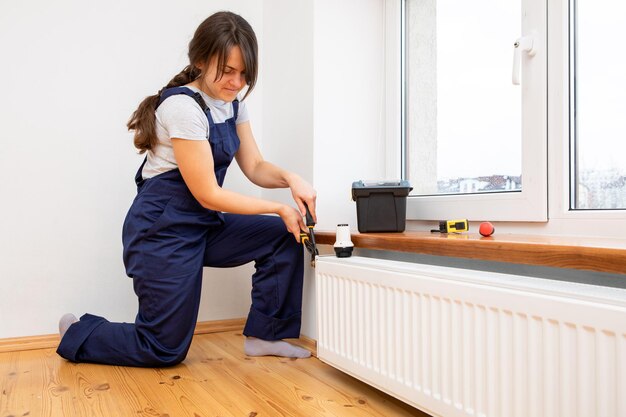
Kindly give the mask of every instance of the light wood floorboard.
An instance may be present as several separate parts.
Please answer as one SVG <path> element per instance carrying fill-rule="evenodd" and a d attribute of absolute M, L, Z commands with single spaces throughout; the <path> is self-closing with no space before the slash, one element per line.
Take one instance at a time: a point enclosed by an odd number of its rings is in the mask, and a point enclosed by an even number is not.
<path fill-rule="evenodd" d="M 243 337 L 240 330 L 209 334 L 196 335 L 188 356 L 182 364 L 168 368 L 139 368 L 70 363 L 59 357 L 53 349 L 45 349 L 0 353 L 0 417 L 88 416 L 93 417 L 177 417 L 242 416 L 246 417 L 301 416 L 376 416 L 382 417 L 429 416 L 313 358 L 300 360 L 271 357 L 247 358 L 243 352 Z"/>

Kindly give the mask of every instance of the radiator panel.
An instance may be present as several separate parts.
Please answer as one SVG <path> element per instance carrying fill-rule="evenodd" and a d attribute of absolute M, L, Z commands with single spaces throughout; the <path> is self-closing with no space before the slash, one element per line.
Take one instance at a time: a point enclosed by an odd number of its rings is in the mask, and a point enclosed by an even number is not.
<path fill-rule="evenodd" d="M 622 290 L 517 276 L 356 257 L 345 259 L 320 257 L 316 267 L 318 330 L 318 356 L 324 361 L 433 415 L 458 416 L 520 417 L 591 416 L 609 417 L 626 416 L 626 291 Z"/>

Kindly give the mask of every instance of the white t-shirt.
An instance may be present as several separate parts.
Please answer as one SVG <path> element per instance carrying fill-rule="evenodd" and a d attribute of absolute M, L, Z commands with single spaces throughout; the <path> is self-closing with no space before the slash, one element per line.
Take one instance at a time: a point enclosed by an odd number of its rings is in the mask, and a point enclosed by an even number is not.
<path fill-rule="evenodd" d="M 171 138 L 177 138 L 191 140 L 209 140 L 209 123 L 205 114 L 199 105 L 193 98 L 183 94 L 178 94 L 168 98 L 156 109 L 156 132 L 158 140 L 157 146 L 147 152 L 147 160 L 141 173 L 144 179 L 151 178 L 159 174 L 178 168 L 174 155 Z M 231 102 L 213 99 L 195 87 L 187 86 L 191 91 L 199 92 L 209 108 L 214 123 L 222 123 L 233 116 L 233 106 Z M 240 101 L 238 111 L 237 124 L 248 121 L 249 117 L 245 103 Z"/>

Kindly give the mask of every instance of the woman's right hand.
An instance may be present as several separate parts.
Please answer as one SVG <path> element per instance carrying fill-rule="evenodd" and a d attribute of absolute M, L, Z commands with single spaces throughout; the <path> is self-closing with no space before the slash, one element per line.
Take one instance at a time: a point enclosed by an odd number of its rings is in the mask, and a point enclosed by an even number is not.
<path fill-rule="evenodd" d="M 301 231 L 308 231 L 302 217 L 298 210 L 292 207 L 283 204 L 277 213 L 281 218 L 285 224 L 289 232 L 294 235 L 296 241 L 300 242 L 300 235 Z"/>

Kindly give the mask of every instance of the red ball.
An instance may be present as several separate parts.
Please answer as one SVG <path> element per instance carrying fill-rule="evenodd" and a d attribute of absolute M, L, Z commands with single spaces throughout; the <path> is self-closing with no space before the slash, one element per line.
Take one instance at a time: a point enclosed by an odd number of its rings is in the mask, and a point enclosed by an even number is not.
<path fill-rule="evenodd" d="M 492 235 L 495 231 L 495 227 L 489 222 L 482 222 L 479 227 L 479 232 L 481 235 L 486 237 Z"/>

